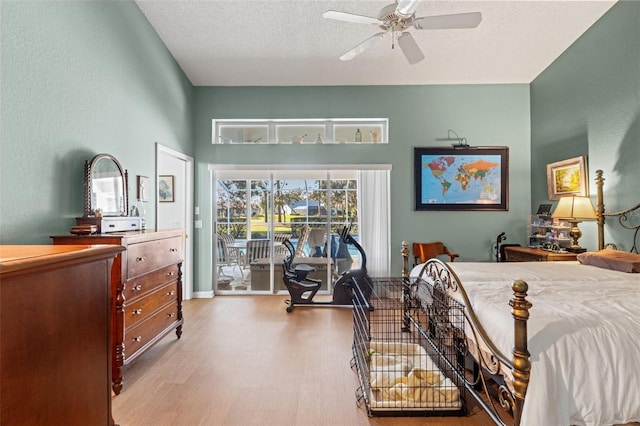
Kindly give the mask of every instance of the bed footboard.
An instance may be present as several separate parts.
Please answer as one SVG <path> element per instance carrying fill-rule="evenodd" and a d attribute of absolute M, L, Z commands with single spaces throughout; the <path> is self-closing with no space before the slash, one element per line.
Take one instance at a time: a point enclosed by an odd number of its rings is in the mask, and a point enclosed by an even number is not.
<path fill-rule="evenodd" d="M 513 415 L 513 425 L 519 425 L 529 380 L 531 366 L 527 343 L 527 322 L 531 305 L 527 298 L 528 284 L 520 280 L 512 284 L 513 296 L 509 303 L 514 321 L 514 344 L 511 358 L 505 356 L 489 338 L 472 307 L 465 289 L 454 271 L 448 268 L 446 264 L 438 259 L 430 259 L 420 271 L 421 280 L 419 285 L 428 285 L 445 292 L 457 293 L 465 306 L 466 333 L 467 337 L 466 349 L 467 355 L 471 355 L 477 367 L 474 376 L 464 378 L 465 388 L 497 424 L 506 424 L 492 400 L 496 397 L 501 407 Z M 402 276 L 409 283 L 409 257 L 408 242 L 402 242 L 403 269 Z M 497 386 L 496 392 L 486 379 L 486 375 L 494 379 Z M 420 289 L 416 289 L 411 297 L 420 297 Z M 505 370 L 510 373 L 510 378 L 508 374 L 504 374 Z"/>

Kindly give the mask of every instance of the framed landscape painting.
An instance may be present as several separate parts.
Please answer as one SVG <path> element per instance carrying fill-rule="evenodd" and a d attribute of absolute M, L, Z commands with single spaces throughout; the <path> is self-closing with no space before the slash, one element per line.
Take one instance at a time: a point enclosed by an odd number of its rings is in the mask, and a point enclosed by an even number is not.
<path fill-rule="evenodd" d="M 563 196 L 573 195 L 582 196 L 588 196 L 586 157 L 582 156 L 547 164 L 547 174 L 548 196 L 549 200 L 558 200 Z"/>
<path fill-rule="evenodd" d="M 415 210 L 488 210 L 503 211 L 508 210 L 508 147 L 470 147 L 460 148 L 438 147 L 415 147 L 414 153 Z"/>

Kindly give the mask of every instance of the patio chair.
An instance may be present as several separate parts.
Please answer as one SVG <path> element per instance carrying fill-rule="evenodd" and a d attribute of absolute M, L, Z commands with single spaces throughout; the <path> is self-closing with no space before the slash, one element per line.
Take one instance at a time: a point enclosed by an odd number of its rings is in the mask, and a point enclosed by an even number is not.
<path fill-rule="evenodd" d="M 308 243 L 310 248 L 310 257 L 322 257 L 323 253 L 322 249 L 325 245 L 325 239 L 326 229 L 322 228 L 323 229 L 311 229 L 309 235 L 308 239 Z"/>
<path fill-rule="evenodd" d="M 227 246 L 227 243 L 225 239 L 222 235 L 217 235 L 216 254 L 216 261 L 218 268 L 218 277 L 226 276 L 223 271 L 223 267 L 228 267 L 237 268 L 240 272 L 241 276 L 243 276 L 242 269 L 239 264 L 239 260 L 237 256 L 232 256 L 232 255 Z"/>
<path fill-rule="evenodd" d="M 240 252 L 238 248 L 233 247 L 229 246 L 235 243 L 235 237 L 230 234 L 218 234 L 218 238 L 220 238 L 225 241 L 229 255 L 230 259 L 234 260 L 240 264 L 242 263 L 242 257 Z"/>
<path fill-rule="evenodd" d="M 295 257 L 306 257 L 307 255 L 304 251 L 304 247 L 306 243 L 309 236 L 310 231 L 310 227 L 306 225 L 304 225 L 301 229 L 300 236 L 297 243 L 295 253 Z"/>
<path fill-rule="evenodd" d="M 256 239 L 254 240 L 248 240 L 246 244 L 247 245 L 245 257 L 246 257 L 246 261 L 245 266 L 250 266 L 253 261 L 257 259 L 270 257 L 270 251 L 271 241 L 268 239 Z"/>
<path fill-rule="evenodd" d="M 286 257 L 289 253 L 287 249 L 284 244 L 285 241 L 289 241 L 294 235 L 291 233 L 276 233 L 273 237 L 275 245 L 274 249 L 275 251 L 275 257 L 282 258 Z"/>

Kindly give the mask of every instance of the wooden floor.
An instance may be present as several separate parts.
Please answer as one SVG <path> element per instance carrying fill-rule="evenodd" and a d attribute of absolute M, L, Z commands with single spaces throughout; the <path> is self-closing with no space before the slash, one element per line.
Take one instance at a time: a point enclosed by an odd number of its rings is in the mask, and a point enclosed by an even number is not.
<path fill-rule="evenodd" d="M 226 296 L 210 299 L 197 299 L 184 302 L 184 333 L 179 341 L 173 332 L 125 369 L 123 391 L 112 399 L 114 420 L 121 426 L 232 425 L 341 425 L 421 425 L 440 426 L 493 424 L 479 408 L 472 408 L 467 418 L 431 417 L 427 420 L 423 417 L 368 417 L 365 408 L 356 407 L 355 391 L 358 386 L 357 373 L 350 369 L 352 330 L 352 318 L 350 309 L 297 307 L 292 314 L 285 313 L 284 296 Z"/>

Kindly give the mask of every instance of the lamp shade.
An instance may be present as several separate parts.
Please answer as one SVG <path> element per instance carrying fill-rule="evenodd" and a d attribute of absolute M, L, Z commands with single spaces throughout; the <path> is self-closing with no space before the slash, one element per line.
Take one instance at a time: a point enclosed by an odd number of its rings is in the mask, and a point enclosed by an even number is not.
<path fill-rule="evenodd" d="M 562 219 L 593 220 L 598 218 L 590 198 L 589 197 L 575 196 L 568 196 L 560 198 L 560 199 L 551 217 Z"/>

